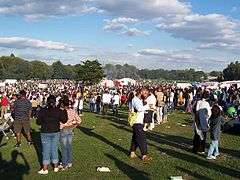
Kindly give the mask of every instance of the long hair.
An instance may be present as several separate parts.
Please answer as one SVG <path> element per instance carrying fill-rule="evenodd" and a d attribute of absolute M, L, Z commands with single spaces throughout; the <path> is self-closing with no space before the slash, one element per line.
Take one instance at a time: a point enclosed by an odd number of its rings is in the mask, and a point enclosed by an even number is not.
<path fill-rule="evenodd" d="M 216 104 L 214 105 L 213 105 L 211 110 L 212 112 L 211 119 L 214 119 L 220 116 L 221 115 L 221 111 L 220 107 Z"/>
<path fill-rule="evenodd" d="M 47 106 L 48 108 L 52 108 L 56 106 L 56 97 L 54 95 L 50 95 L 47 99 Z"/>

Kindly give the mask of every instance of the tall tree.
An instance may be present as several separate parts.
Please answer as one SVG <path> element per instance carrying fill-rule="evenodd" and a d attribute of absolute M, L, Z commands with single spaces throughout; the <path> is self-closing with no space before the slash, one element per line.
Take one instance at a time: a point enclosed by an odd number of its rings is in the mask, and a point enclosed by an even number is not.
<path fill-rule="evenodd" d="M 39 61 L 35 60 L 37 61 L 34 61 L 30 62 L 31 68 L 31 78 L 38 79 L 48 79 L 52 77 L 52 72 L 53 74 L 52 70 L 45 62 Z"/>
<path fill-rule="evenodd" d="M 99 83 L 105 76 L 104 73 L 104 71 L 101 64 L 96 60 L 92 61 L 86 60 L 88 61 L 83 62 L 83 64 L 79 64 L 74 67 L 76 67 L 76 71 L 77 75 L 76 80 L 81 81 L 86 85 L 91 85 Z"/>

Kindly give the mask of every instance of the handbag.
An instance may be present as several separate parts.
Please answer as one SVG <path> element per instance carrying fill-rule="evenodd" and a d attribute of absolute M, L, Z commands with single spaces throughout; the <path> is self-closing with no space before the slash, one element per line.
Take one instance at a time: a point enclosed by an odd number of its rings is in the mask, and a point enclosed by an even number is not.
<path fill-rule="evenodd" d="M 133 111 L 129 111 L 128 116 L 128 122 L 131 127 L 133 126 L 137 119 L 138 113 Z"/>

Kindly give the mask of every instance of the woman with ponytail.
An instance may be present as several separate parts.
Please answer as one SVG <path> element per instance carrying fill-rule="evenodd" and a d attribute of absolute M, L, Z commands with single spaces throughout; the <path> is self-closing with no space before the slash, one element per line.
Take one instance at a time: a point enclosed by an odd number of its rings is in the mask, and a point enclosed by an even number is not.
<path fill-rule="evenodd" d="M 58 154 L 58 147 L 60 135 L 60 123 L 66 123 L 68 119 L 67 112 L 66 110 L 61 110 L 60 108 L 56 107 L 56 97 L 52 95 L 50 95 L 47 100 L 47 105 L 45 108 L 41 109 L 38 115 L 37 122 L 37 124 L 41 126 L 41 132 L 42 152 L 42 162 L 43 168 L 37 173 L 42 174 L 48 174 L 48 167 L 51 162 L 54 166 L 54 172 L 58 172 L 58 161 L 59 163 Z"/>

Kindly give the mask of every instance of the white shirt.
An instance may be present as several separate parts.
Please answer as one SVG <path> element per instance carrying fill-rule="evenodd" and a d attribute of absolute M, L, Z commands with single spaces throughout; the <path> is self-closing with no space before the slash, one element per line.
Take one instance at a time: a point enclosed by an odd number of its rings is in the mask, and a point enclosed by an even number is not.
<path fill-rule="evenodd" d="M 83 100 L 81 98 L 79 104 L 79 109 L 82 110 L 83 108 Z"/>
<path fill-rule="evenodd" d="M 208 116 L 208 120 L 210 118 L 211 114 L 211 108 L 209 104 L 206 100 L 200 100 L 199 102 L 198 100 L 196 107 L 196 111 L 199 111 L 201 109 L 207 109 Z"/>
<path fill-rule="evenodd" d="M 110 104 L 111 102 L 111 96 L 112 98 L 111 94 L 107 93 L 104 93 L 102 96 L 102 100 L 103 104 Z"/>
<path fill-rule="evenodd" d="M 171 92 L 170 95 L 170 100 L 168 101 L 173 102 L 174 98 L 174 92 Z"/>
<path fill-rule="evenodd" d="M 148 105 L 155 109 L 156 107 L 156 102 L 157 102 L 156 98 L 152 93 L 151 95 L 147 97 L 146 101 Z"/>
<path fill-rule="evenodd" d="M 120 103 L 120 99 L 119 95 L 114 95 L 113 98 L 113 105 L 119 105 Z"/>
<path fill-rule="evenodd" d="M 132 108 L 133 110 L 136 109 L 138 113 L 137 119 L 135 123 L 136 124 L 143 124 L 144 116 L 144 112 L 149 109 L 149 106 L 147 105 L 144 106 L 142 100 L 135 96 L 132 100 Z"/>
<path fill-rule="evenodd" d="M 79 103 L 78 99 L 75 99 L 74 105 L 73 106 L 74 108 L 78 108 L 78 103 Z"/>

